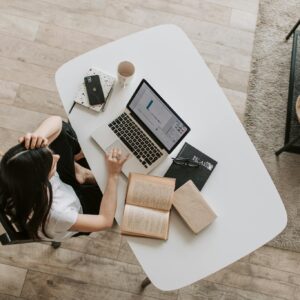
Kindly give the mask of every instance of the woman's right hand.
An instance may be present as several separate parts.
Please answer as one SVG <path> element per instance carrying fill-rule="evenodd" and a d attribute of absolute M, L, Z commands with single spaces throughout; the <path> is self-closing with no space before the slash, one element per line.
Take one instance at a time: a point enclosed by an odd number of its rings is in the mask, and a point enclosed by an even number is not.
<path fill-rule="evenodd" d="M 34 133 L 27 133 L 26 135 L 22 136 L 18 139 L 19 143 L 24 143 L 25 148 L 28 149 L 33 149 L 37 148 L 44 147 L 48 146 L 49 143 L 47 138 L 44 137 L 36 134 Z"/>
<path fill-rule="evenodd" d="M 128 159 L 129 155 L 126 156 L 122 155 L 122 151 L 121 150 L 116 148 L 113 148 L 109 151 L 111 152 L 106 153 L 106 161 L 108 173 L 109 176 L 118 176 L 121 172 L 123 166 L 127 159 Z"/>

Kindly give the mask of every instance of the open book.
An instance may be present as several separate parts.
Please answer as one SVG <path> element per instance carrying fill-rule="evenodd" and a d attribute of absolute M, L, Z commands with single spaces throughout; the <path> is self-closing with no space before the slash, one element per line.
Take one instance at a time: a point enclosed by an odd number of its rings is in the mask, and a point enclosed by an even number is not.
<path fill-rule="evenodd" d="M 172 205 L 173 197 L 175 186 L 175 179 L 171 178 L 161 177 L 131 173 L 130 173 L 129 177 L 124 215 L 121 226 L 121 234 L 150 237 L 166 240 L 168 238 L 170 210 Z"/>

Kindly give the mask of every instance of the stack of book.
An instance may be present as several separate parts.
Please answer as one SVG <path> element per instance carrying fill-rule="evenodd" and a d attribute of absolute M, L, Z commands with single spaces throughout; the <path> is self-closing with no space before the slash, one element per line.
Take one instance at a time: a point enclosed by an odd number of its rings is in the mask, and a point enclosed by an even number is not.
<path fill-rule="evenodd" d="M 112 76 L 104 72 L 99 69 L 93 67 L 88 70 L 88 71 L 85 76 L 97 75 L 100 77 L 100 81 L 105 99 L 105 101 L 103 104 L 95 105 L 90 105 L 87 94 L 86 88 L 83 80 L 81 84 L 77 94 L 74 100 L 77 103 L 89 109 L 91 109 L 97 112 L 99 112 L 104 109 L 103 108 L 113 89 L 114 83 L 116 79 Z"/>

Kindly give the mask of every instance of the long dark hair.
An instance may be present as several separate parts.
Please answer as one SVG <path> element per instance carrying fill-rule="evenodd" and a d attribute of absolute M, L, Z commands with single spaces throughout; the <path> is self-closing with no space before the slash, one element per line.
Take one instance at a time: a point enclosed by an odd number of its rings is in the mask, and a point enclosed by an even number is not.
<path fill-rule="evenodd" d="M 40 239 L 38 232 L 40 228 L 45 236 L 49 238 L 46 232 L 45 227 L 52 203 L 52 188 L 48 178 L 52 166 L 53 158 L 52 154 L 48 148 L 26 149 L 23 144 L 18 144 L 7 151 L 2 158 L 0 165 L 0 188 L 1 198 L 4 203 L 5 214 L 9 215 L 13 223 L 27 231 L 31 238 L 36 239 Z"/>

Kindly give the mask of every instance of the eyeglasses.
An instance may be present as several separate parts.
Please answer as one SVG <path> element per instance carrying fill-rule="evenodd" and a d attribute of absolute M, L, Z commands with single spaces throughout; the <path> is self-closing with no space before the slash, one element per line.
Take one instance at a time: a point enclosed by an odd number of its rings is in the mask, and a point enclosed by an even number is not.
<path fill-rule="evenodd" d="M 191 167 L 195 168 L 200 166 L 200 164 L 192 160 L 187 158 L 178 157 L 176 158 L 172 158 L 173 162 L 177 165 Z"/>

